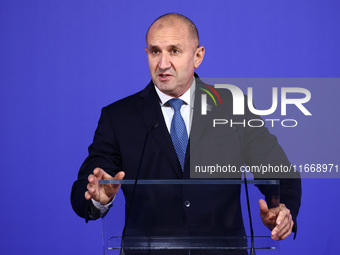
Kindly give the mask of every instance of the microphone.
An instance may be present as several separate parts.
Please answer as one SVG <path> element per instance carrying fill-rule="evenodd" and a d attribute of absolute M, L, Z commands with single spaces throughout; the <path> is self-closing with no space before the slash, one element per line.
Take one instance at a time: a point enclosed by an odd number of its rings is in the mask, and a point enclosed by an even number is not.
<path fill-rule="evenodd" d="M 250 205 L 249 200 L 249 195 L 247 183 L 246 174 L 244 170 L 243 175 L 245 185 L 246 197 L 248 213 L 250 229 L 251 237 L 251 244 L 250 255 L 256 255 L 255 251 L 254 242 L 254 234 L 252 221 Z M 233 128 L 237 134 L 239 139 L 241 151 L 241 159 L 244 166 L 245 164 L 244 156 L 243 139 L 241 135 L 240 136 L 239 130 L 235 127 L 233 127 Z"/>
<path fill-rule="evenodd" d="M 123 248 L 123 239 L 125 235 L 127 223 L 128 223 L 128 219 L 130 214 L 131 207 L 132 205 L 136 187 L 138 181 L 142 163 L 146 146 L 146 145 L 148 138 L 150 132 L 156 128 L 157 128 L 159 123 L 157 122 L 153 122 L 148 128 L 145 136 L 144 143 L 142 149 L 141 158 L 140 158 L 136 176 L 134 184 L 130 201 L 129 207 L 126 214 L 125 223 L 124 228 L 122 234 L 121 246 L 121 250 L 120 254 L 123 255 L 125 254 Z"/>

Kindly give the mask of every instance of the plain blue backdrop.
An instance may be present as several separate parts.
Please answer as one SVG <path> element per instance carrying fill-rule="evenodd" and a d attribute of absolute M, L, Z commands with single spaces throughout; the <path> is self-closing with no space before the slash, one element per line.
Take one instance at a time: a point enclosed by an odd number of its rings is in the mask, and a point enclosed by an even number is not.
<path fill-rule="evenodd" d="M 150 80 L 145 51 L 145 31 L 154 19 L 167 12 L 178 12 L 188 16 L 195 22 L 200 32 L 201 42 L 206 48 L 206 57 L 197 72 L 203 77 L 340 77 L 340 32 L 339 2 L 334 0 L 275 0 L 179 1 L 57 0 L 0 0 L 0 128 L 1 208 L 0 212 L 1 224 L 0 253 L 5 255 L 16 254 L 102 254 L 101 243 L 100 221 L 86 223 L 73 212 L 70 203 L 70 190 L 79 168 L 87 153 L 87 146 L 91 143 L 101 108 L 116 100 L 141 90 Z M 313 116 L 294 130 L 271 130 L 277 135 L 288 156 L 293 162 L 306 163 L 339 163 L 339 87 L 330 87 L 320 85 L 312 88 L 311 108 Z M 298 221 L 299 232 L 295 241 L 290 237 L 281 243 L 281 254 L 337 254 L 338 234 L 340 224 L 338 219 L 339 201 L 339 179 L 304 179 L 302 204 Z M 257 215 L 258 209 L 254 208 L 253 213 Z"/>

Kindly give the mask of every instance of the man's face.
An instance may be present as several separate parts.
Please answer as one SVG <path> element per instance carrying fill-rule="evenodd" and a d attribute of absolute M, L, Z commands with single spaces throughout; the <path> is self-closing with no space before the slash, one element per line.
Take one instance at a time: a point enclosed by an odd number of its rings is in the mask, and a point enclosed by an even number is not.
<path fill-rule="evenodd" d="M 203 60 L 204 52 L 204 48 L 202 47 L 197 48 L 197 42 L 195 42 L 189 32 L 187 25 L 180 21 L 176 20 L 171 24 L 160 26 L 158 21 L 150 28 L 147 38 L 147 47 L 145 48 L 148 58 L 150 72 L 153 83 L 164 93 L 171 96 L 178 97 L 184 94 L 189 89 L 193 79 L 194 73 L 194 69 L 198 67 Z"/>

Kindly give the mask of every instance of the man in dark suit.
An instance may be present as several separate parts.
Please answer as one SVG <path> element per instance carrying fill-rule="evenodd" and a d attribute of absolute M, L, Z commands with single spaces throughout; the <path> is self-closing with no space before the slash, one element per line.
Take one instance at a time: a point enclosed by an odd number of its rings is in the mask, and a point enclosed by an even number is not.
<path fill-rule="evenodd" d="M 212 115 L 202 116 L 197 108 L 201 103 L 201 87 L 207 86 L 193 72 L 202 63 L 205 51 L 203 46 L 199 46 L 198 32 L 194 24 L 187 18 L 178 14 L 166 14 L 157 19 L 149 28 L 146 38 L 147 44 L 146 50 L 152 80 L 144 90 L 103 108 L 93 142 L 89 148 L 89 154 L 80 169 L 77 180 L 72 187 L 71 202 L 76 213 L 87 221 L 99 218 L 99 180 L 122 179 L 135 179 L 143 150 L 146 133 L 148 135 L 139 176 L 140 179 L 190 179 L 190 168 L 195 162 L 199 165 L 210 163 L 232 164 L 239 168 L 245 162 L 250 165 L 271 164 L 289 165 L 289 161 L 274 136 L 270 134 L 266 128 L 257 128 L 241 127 L 236 130 L 232 128 L 213 128 L 205 123 L 211 123 Z M 187 186 L 170 185 L 165 194 L 156 189 L 140 194 L 136 193 L 136 197 L 138 214 L 129 215 L 133 224 L 146 227 L 139 233 L 149 234 L 145 230 L 151 226 L 173 225 L 170 235 L 176 232 L 199 235 L 214 231 L 216 235 L 244 235 L 244 231 L 240 207 L 240 187 L 225 185 L 203 187 L 199 185 Z M 267 199 L 259 201 L 262 219 L 265 225 L 271 229 L 272 238 L 278 240 L 284 239 L 296 230 L 296 218 L 300 205 L 301 187 L 300 178 L 282 180 L 280 191 L 280 204 L 275 204 L 272 193 L 265 187 L 259 187 Z M 227 90 L 220 94 L 225 106 L 215 110 L 214 116 L 232 116 L 232 96 Z M 109 207 L 121 185 L 112 185 L 101 190 L 101 204 L 105 204 Z M 132 190 L 126 186 L 123 190 L 126 200 L 126 208 L 129 208 Z M 217 151 L 224 151 L 222 159 L 214 157 Z M 247 109 L 244 118 L 253 118 L 252 114 Z M 242 178 L 239 173 L 231 178 Z M 180 106 L 176 109 L 178 101 Z"/>

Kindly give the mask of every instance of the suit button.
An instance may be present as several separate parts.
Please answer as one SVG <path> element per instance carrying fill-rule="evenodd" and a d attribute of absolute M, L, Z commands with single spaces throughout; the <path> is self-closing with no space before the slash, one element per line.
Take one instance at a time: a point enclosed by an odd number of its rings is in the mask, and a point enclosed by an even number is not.
<path fill-rule="evenodd" d="M 189 208 L 190 207 L 190 203 L 187 199 L 184 203 L 185 207 Z"/>

